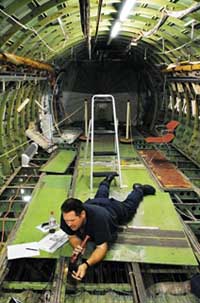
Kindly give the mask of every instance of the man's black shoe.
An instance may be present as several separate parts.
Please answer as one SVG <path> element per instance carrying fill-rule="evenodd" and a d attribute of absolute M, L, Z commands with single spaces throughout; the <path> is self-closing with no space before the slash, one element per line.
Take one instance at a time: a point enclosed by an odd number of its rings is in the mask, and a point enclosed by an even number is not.
<path fill-rule="evenodd" d="M 114 172 L 110 174 L 105 178 L 105 181 L 109 182 L 110 183 L 111 183 L 113 179 L 117 176 L 119 176 L 117 172 Z"/>
<path fill-rule="evenodd" d="M 156 193 L 156 189 L 152 186 L 147 184 L 143 185 L 138 183 L 134 183 L 136 184 L 133 184 L 133 189 L 136 190 L 140 190 L 142 191 L 144 196 L 149 195 L 154 195 Z"/>

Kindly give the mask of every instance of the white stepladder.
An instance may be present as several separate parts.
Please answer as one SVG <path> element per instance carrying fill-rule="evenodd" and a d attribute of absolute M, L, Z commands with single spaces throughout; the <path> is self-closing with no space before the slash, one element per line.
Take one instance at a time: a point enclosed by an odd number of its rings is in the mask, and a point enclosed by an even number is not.
<path fill-rule="evenodd" d="M 91 119 L 89 123 L 88 136 L 87 135 L 86 153 L 87 153 L 89 141 L 91 141 L 90 167 L 90 189 L 93 190 L 93 178 L 96 177 L 105 177 L 112 173 L 113 173 L 117 172 L 119 176 L 119 183 L 121 188 L 122 186 L 122 179 L 120 161 L 119 143 L 118 134 L 118 123 L 116 115 L 115 98 L 111 95 L 105 95 L 97 94 L 99 95 L 95 95 L 92 97 L 91 108 Z M 94 112 L 95 104 L 97 104 L 98 103 L 111 103 L 112 107 L 113 120 L 114 126 L 114 130 L 98 131 L 97 134 L 99 135 L 112 134 L 114 137 L 115 142 L 115 146 L 114 151 L 94 151 L 94 137 L 96 133 L 94 129 Z M 116 171 L 94 172 L 94 158 L 95 156 L 99 157 L 100 156 L 105 157 L 114 156 L 116 157 L 117 171 Z"/>

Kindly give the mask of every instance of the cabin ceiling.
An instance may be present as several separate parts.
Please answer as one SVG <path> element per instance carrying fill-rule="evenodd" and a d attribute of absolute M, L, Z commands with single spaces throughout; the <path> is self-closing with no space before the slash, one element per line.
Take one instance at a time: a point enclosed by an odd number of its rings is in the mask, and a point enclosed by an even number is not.
<path fill-rule="evenodd" d="M 163 63 L 168 64 L 172 62 L 183 61 L 198 61 L 200 55 L 199 51 L 200 5 L 200 1 L 184 0 L 137 0 L 128 17 L 125 21 L 121 22 L 119 34 L 116 38 L 111 39 L 111 31 L 114 25 L 119 18 L 120 12 L 125 1 L 115 0 L 70 0 L 66 1 L 60 0 L 1 0 L 0 5 L 0 19 L 1 33 L 0 46 L 1 52 L 6 52 L 13 53 L 19 56 L 28 57 L 37 60 L 56 63 L 61 65 L 68 58 L 79 60 L 100 60 L 105 59 L 122 60 L 130 56 L 140 60 L 144 59 L 148 59 L 150 63 L 159 64 Z"/>

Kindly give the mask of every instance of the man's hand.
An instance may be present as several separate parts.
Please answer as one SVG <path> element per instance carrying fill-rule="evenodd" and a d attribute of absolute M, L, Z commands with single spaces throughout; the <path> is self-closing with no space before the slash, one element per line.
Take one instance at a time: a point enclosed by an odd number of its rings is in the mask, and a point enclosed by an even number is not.
<path fill-rule="evenodd" d="M 77 280 L 81 281 L 84 277 L 86 274 L 87 268 L 87 264 L 83 263 L 80 265 L 79 266 L 77 272 L 73 271 L 72 273 L 72 277 Z"/>
<path fill-rule="evenodd" d="M 104 258 L 106 254 L 108 249 L 108 245 L 107 242 L 104 242 L 96 247 L 95 249 L 87 260 L 87 264 L 85 263 L 79 265 L 77 271 L 72 271 L 72 277 L 77 280 L 81 281 L 84 277 L 86 274 L 88 266 L 91 266 L 99 262 Z M 74 249 L 74 251 L 78 252 L 81 250 L 77 247 L 80 245 L 77 245 Z"/>

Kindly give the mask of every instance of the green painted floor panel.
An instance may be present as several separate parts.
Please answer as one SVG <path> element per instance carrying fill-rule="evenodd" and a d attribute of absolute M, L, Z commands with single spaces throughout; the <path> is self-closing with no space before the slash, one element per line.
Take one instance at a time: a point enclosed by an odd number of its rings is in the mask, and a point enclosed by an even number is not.
<path fill-rule="evenodd" d="M 184 265 L 199 266 L 190 248 L 174 248 L 142 246 L 127 245 L 123 246 L 119 244 L 115 244 L 110 250 L 105 259 L 105 260 L 110 261 L 119 261 L 134 262 L 145 263 L 173 265 L 181 265 L 186 266 Z"/>
<path fill-rule="evenodd" d="M 135 163 L 136 152 L 133 153 L 133 161 L 127 158 L 131 151 L 129 146 L 123 144 L 125 158 L 121 159 L 124 163 L 122 170 L 123 188 L 119 189 L 118 178 L 111 185 L 110 195 L 122 201 L 127 195 L 131 191 L 133 183 L 151 184 L 156 188 L 157 192 L 155 196 L 148 196 L 143 199 L 133 220 L 128 225 L 133 227 L 149 229 L 156 228 L 162 230 L 183 231 L 183 227 L 180 222 L 169 195 L 161 191 L 146 168 L 142 163 Z M 60 206 L 67 196 L 68 191 L 71 181 L 71 176 L 66 176 L 51 175 L 49 176 L 44 176 L 40 181 L 34 193 L 30 206 L 22 223 L 16 235 L 15 244 L 27 242 L 38 241 L 45 235 L 34 227 L 48 220 L 50 211 L 54 209 L 58 222 L 60 217 Z M 198 265 L 191 248 L 189 247 L 179 248 L 169 247 L 121 244 L 115 243 L 110 249 L 106 256 L 105 260 L 116 261 L 141 262 L 149 263 L 187 265 Z M 94 196 L 101 178 L 94 178 L 94 190 L 90 191 L 89 185 L 90 181 L 90 169 L 88 165 L 84 168 L 82 159 L 81 158 L 77 170 L 75 189 L 73 196 L 84 201 Z M 72 251 L 70 245 L 66 244 L 61 248 L 57 250 L 54 254 L 51 254 L 41 251 L 40 257 L 44 258 L 57 258 L 61 256 L 70 256 Z M 102 164 L 96 168 L 100 170 L 105 169 Z M 128 153 L 125 152 L 126 146 L 128 149 Z"/>
<path fill-rule="evenodd" d="M 127 193 L 131 190 L 133 183 L 143 183 L 143 184 L 147 183 L 152 185 L 158 189 L 157 185 L 155 183 L 144 166 L 137 166 L 129 167 L 125 166 L 122 170 L 122 176 L 123 188 L 119 189 L 119 182 L 118 178 L 115 178 L 110 189 L 110 195 L 119 199 L 122 200 L 126 197 Z M 78 166 L 77 177 L 75 189 L 74 196 L 75 197 L 84 201 L 89 197 L 93 197 L 97 190 L 99 184 L 104 178 L 94 178 L 93 187 L 94 187 L 93 191 L 90 191 L 90 169 Z M 105 171 L 105 167 L 99 167 L 95 171 Z M 106 168 L 107 171 L 110 170 Z M 114 169 L 110 169 L 112 171 Z"/>
<path fill-rule="evenodd" d="M 112 183 L 110 191 L 110 196 L 122 201 L 126 198 L 127 194 L 131 191 L 133 183 L 151 184 L 156 188 L 157 192 L 155 196 L 148 196 L 143 199 L 134 218 L 128 225 L 134 227 L 150 229 L 155 228 L 165 231 L 169 230 L 176 231 L 183 231 L 183 227 L 179 219 L 172 202 L 168 193 L 162 192 L 158 187 L 151 175 L 142 163 L 136 164 L 135 161 L 135 153 L 133 153 L 133 161 L 128 160 L 121 158 L 121 164 L 123 160 L 125 164 L 121 166 L 122 172 L 123 188 L 119 189 L 119 183 L 118 178 Z M 106 256 L 105 260 L 114 261 L 142 262 L 147 263 L 183 265 L 197 265 L 197 262 L 192 250 L 189 245 L 188 240 L 184 236 L 184 240 L 189 247 L 175 247 L 145 246 L 125 244 L 114 244 L 110 249 Z M 75 188 L 74 197 L 78 198 L 83 201 L 87 200 L 88 197 L 93 198 L 99 184 L 103 178 L 94 178 L 94 190 L 90 192 L 90 168 L 87 164 L 84 168 L 82 158 L 79 163 Z M 105 165 L 101 163 L 95 167 L 95 171 L 113 170 L 113 168 L 109 168 L 102 165 Z M 125 154 L 125 147 L 128 147 L 130 153 L 130 146 L 123 145 L 124 150 L 121 155 Z"/>
<path fill-rule="evenodd" d="M 137 152 L 134 148 L 132 144 L 119 144 L 120 152 L 120 158 L 129 158 L 129 157 L 133 159 L 134 158 L 139 158 Z M 97 151 L 102 151 L 104 148 L 107 151 L 114 151 L 114 146 L 112 141 L 107 137 L 106 138 L 105 136 L 103 144 L 101 141 L 94 143 L 94 150 Z M 85 149 L 86 143 L 81 143 L 80 154 L 80 158 L 84 158 L 85 154 Z M 87 157 L 90 161 L 90 145 L 88 145 L 88 148 Z M 106 145 L 106 148 L 105 147 Z"/>
<path fill-rule="evenodd" d="M 35 188 L 33 196 L 26 214 L 18 230 L 13 244 L 17 244 L 29 242 L 39 241 L 46 235 L 35 227 L 39 225 L 44 222 L 48 222 L 49 216 L 51 211 L 55 211 L 54 212 L 57 222 L 60 222 L 60 207 L 63 202 L 67 197 L 68 191 L 70 187 L 71 181 L 71 176 L 66 176 L 51 175 L 47 176 L 43 176 L 40 180 L 36 188 Z M 40 251 L 40 258 L 56 258 L 60 256 L 63 248 L 60 248 L 53 254 L 42 251 Z M 67 253 L 65 247 L 64 251 L 65 255 Z M 69 249 L 70 253 L 72 249 L 67 248 L 67 252 Z"/>
<path fill-rule="evenodd" d="M 70 150 L 59 150 L 52 156 L 48 162 L 41 167 L 40 171 L 46 172 L 59 173 L 64 173 L 67 169 L 74 159 L 76 155 L 76 151 Z"/>

